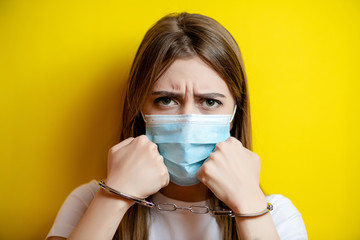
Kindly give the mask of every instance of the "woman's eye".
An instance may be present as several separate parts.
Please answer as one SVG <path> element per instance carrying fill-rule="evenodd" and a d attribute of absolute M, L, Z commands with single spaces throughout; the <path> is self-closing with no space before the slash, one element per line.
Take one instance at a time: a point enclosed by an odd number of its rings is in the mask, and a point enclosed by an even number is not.
<path fill-rule="evenodd" d="M 162 105 L 171 105 L 173 104 L 173 100 L 169 97 L 160 97 L 156 99 L 155 98 L 155 102 Z"/>
<path fill-rule="evenodd" d="M 221 102 L 217 100 L 213 99 L 205 99 L 204 103 L 206 107 L 215 107 L 222 104 L 221 103 Z"/>
<path fill-rule="evenodd" d="M 207 99 L 209 100 L 206 100 L 206 104 L 207 106 L 211 106 L 215 105 L 216 101 L 215 103 L 215 100 L 211 99 Z"/>

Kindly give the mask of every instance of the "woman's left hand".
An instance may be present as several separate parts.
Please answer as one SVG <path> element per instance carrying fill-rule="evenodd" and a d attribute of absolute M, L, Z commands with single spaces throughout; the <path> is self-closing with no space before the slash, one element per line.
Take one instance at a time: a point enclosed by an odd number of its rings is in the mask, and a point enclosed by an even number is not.
<path fill-rule="evenodd" d="M 240 141 L 233 137 L 229 137 L 225 142 L 221 142 L 216 145 L 215 149 L 199 170 L 197 174 L 198 179 L 205 185 L 221 200 L 231 209 L 237 213 L 244 214 L 257 212 L 266 208 L 266 204 L 265 197 L 259 186 L 260 170 L 260 159 L 258 155 L 244 147 Z"/>

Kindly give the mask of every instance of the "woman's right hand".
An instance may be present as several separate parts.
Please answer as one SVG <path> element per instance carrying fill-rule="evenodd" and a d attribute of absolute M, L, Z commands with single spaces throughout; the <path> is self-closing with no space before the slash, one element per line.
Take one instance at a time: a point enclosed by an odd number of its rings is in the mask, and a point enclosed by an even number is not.
<path fill-rule="evenodd" d="M 144 134 L 135 138 L 129 138 L 112 147 L 109 151 L 108 158 L 108 173 L 106 181 L 105 181 L 107 185 L 121 192 L 123 192 L 139 198 L 145 198 L 157 192 L 162 188 L 168 185 L 170 179 L 167 168 L 163 162 L 163 158 L 158 151 L 157 145 L 149 140 Z"/>
<path fill-rule="evenodd" d="M 129 138 L 112 147 L 109 151 L 108 160 L 108 175 L 105 181 L 107 185 L 119 191 L 141 198 L 145 198 L 157 192 L 169 183 L 169 174 L 161 156 L 158 151 L 157 145 L 153 143 L 144 135 L 134 138 Z M 125 213 L 134 202 L 124 199 L 120 200 L 113 197 L 116 195 L 100 190 L 96 194 L 82 217 L 68 239 L 112 239 Z M 79 209 L 74 209 L 78 215 Z"/>

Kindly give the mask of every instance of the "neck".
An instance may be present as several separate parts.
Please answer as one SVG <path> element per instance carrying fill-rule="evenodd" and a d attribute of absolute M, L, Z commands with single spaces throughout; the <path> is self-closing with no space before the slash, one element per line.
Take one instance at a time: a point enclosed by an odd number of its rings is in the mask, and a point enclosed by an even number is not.
<path fill-rule="evenodd" d="M 207 187 L 201 183 L 197 183 L 196 185 L 183 187 L 170 182 L 169 185 L 164 188 L 160 190 L 161 193 L 170 198 L 186 202 L 196 202 L 203 201 L 207 199 L 208 199 L 208 191 L 209 191 Z"/>

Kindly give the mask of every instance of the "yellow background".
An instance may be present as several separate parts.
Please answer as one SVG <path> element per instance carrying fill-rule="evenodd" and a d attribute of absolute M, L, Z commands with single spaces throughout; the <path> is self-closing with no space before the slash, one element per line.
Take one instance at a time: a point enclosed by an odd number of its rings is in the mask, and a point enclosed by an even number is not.
<path fill-rule="evenodd" d="M 137 1 L 133 3 L 122 1 L 27 1 L 0 1 L 0 174 L 1 178 L 0 217 L 0 239 L 44 239 L 62 203 L 72 189 L 93 179 L 105 178 L 107 150 L 118 141 L 122 90 L 135 52 L 145 32 L 154 22 L 167 13 L 182 11 L 201 13 L 213 17 L 221 23 L 234 35 L 242 51 L 249 80 L 254 136 L 254 150 L 262 159 L 262 185 L 266 193 L 280 193 L 290 198 L 303 215 L 310 239 L 360 239 L 359 164 L 359 84 L 360 2 L 355 0 L 305 1 L 196 1 L 192 0 L 166 1 Z"/>

